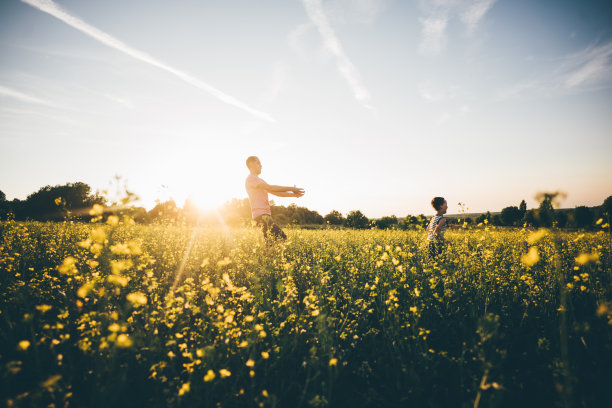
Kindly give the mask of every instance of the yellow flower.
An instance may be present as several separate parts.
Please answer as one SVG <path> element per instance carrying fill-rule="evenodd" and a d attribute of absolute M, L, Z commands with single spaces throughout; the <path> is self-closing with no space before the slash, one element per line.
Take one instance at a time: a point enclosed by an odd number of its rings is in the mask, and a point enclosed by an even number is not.
<path fill-rule="evenodd" d="M 18 343 L 18 349 L 23 350 L 25 350 L 24 351 L 28 349 L 31 343 L 27 340 L 23 340 Z"/>
<path fill-rule="evenodd" d="M 92 208 L 89 212 L 89 215 L 95 216 L 99 216 L 103 214 L 104 210 L 104 208 L 102 205 L 98 204 L 94 204 Z"/>
<path fill-rule="evenodd" d="M 269 357 L 269 353 L 265 351 L 261 352 L 261 355 L 263 359 L 268 359 Z"/>
<path fill-rule="evenodd" d="M 58 266 L 58 271 L 62 274 L 76 274 L 78 271 L 75 265 L 76 261 L 75 257 L 69 256 L 64 259 L 62 265 Z"/>
<path fill-rule="evenodd" d="M 116 345 L 121 348 L 127 348 L 131 347 L 133 343 L 129 336 L 125 334 L 119 334 L 116 339 Z"/>
<path fill-rule="evenodd" d="M 105 231 L 104 228 L 97 228 L 90 233 L 90 236 L 92 240 L 99 243 L 103 243 L 106 239 L 107 236 Z"/>
<path fill-rule="evenodd" d="M 246 362 L 246 366 L 249 367 L 254 367 L 255 364 L 254 360 L 250 359 Z"/>
<path fill-rule="evenodd" d="M 222 378 L 225 378 L 231 376 L 231 372 L 229 370 L 225 369 L 221 369 L 220 371 L 219 369 L 219 373 Z"/>
<path fill-rule="evenodd" d="M 207 373 L 203 378 L 204 382 L 209 382 L 213 380 L 216 376 L 214 372 L 214 371 L 209 369 Z"/>
<path fill-rule="evenodd" d="M 540 259 L 539 253 L 537 248 L 532 246 L 529 250 L 527 254 L 523 254 L 521 257 L 521 261 L 523 265 L 527 267 L 531 267 L 537 263 Z"/>
<path fill-rule="evenodd" d="M 108 326 L 108 330 L 112 332 L 118 332 L 120 329 L 120 325 L 116 323 L 112 323 L 112 324 Z"/>
<path fill-rule="evenodd" d="M 228 258 L 230 257 L 225 257 L 224 259 L 217 262 L 217 265 L 221 267 L 229 265 L 232 261 Z"/>
<path fill-rule="evenodd" d="M 135 292 L 131 293 L 126 296 L 127 300 L 131 302 L 133 306 L 137 307 L 140 306 L 147 304 L 147 298 L 143 293 L 139 292 Z"/>
<path fill-rule="evenodd" d="M 330 368 L 332 366 L 336 366 L 338 362 L 337 358 L 333 358 L 329 360 L 329 364 Z"/>
<path fill-rule="evenodd" d="M 52 308 L 52 306 L 44 304 L 40 305 L 35 306 L 35 308 L 43 313 L 45 313 Z"/>
<path fill-rule="evenodd" d="M 537 231 L 533 232 L 528 236 L 527 241 L 528 244 L 531 245 L 535 244 L 547 235 L 548 235 L 548 230 L 544 229 L 540 229 Z"/>
<path fill-rule="evenodd" d="M 110 249 L 113 254 L 120 255 L 129 255 L 131 251 L 130 250 L 127 244 L 122 243 L 118 243 L 118 244 L 110 246 Z"/>
<path fill-rule="evenodd" d="M 79 288 L 77 292 L 77 296 L 81 298 L 85 298 L 93 288 L 95 286 L 95 282 L 93 281 L 89 281 L 84 284 Z"/>
<path fill-rule="evenodd" d="M 132 261 L 128 259 L 129 260 L 111 260 L 110 262 L 111 268 L 111 272 L 116 275 L 120 274 L 124 271 L 132 267 L 133 266 L 133 262 Z"/>
<path fill-rule="evenodd" d="M 267 390 L 263 389 L 265 390 L 262 390 L 262 396 L 266 398 L 270 397 L 269 396 L 269 392 L 268 394 Z"/>
<path fill-rule="evenodd" d="M 62 377 L 61 375 L 54 375 L 50 377 L 41 384 L 42 387 L 46 389 L 52 388 Z"/>
<path fill-rule="evenodd" d="M 178 392 L 178 395 L 181 396 L 190 391 L 190 382 L 187 382 L 182 385 Z"/>
<path fill-rule="evenodd" d="M 590 262 L 595 262 L 599 261 L 599 254 L 595 252 L 594 252 L 590 254 L 585 253 L 581 253 L 578 257 L 575 258 L 575 262 L 580 265 L 584 265 Z"/>
<path fill-rule="evenodd" d="M 126 286 L 128 282 L 128 279 L 122 276 L 116 275 L 110 275 L 106 278 L 108 282 L 119 286 Z"/>
<path fill-rule="evenodd" d="M 112 225 L 117 225 L 119 222 L 119 218 L 115 215 L 110 215 L 107 220 L 107 224 Z"/>

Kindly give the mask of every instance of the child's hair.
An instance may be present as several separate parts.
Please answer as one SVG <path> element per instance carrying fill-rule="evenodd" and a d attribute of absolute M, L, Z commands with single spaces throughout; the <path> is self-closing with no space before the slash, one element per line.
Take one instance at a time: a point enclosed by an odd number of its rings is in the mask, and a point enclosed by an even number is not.
<path fill-rule="evenodd" d="M 436 211 L 438 211 L 445 201 L 446 200 L 442 197 L 434 197 L 431 202 L 431 204 Z"/>
<path fill-rule="evenodd" d="M 252 162 L 255 162 L 253 161 L 258 160 L 258 157 L 256 156 L 249 156 L 246 160 L 246 165 L 250 170 Z"/>

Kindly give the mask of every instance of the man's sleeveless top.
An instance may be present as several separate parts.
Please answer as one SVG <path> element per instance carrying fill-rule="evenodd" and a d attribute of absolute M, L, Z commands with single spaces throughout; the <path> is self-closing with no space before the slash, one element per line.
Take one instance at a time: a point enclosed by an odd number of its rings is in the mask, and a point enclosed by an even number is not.
<path fill-rule="evenodd" d="M 436 228 L 439 223 L 443 218 L 443 216 L 441 215 L 435 215 L 431 220 L 427 228 L 428 234 L 427 239 L 428 241 L 439 240 L 443 239 L 445 231 L 447 227 L 447 226 L 446 222 L 442 227 L 437 236 L 434 236 L 434 232 Z"/>

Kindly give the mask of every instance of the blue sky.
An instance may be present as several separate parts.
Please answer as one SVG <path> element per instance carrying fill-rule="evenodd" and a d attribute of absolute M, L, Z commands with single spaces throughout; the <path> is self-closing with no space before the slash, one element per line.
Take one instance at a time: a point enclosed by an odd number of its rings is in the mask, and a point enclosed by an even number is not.
<path fill-rule="evenodd" d="M 42 186 L 82 181 L 102 190 L 119 173 L 150 208 L 156 199 L 193 197 L 206 208 L 236 197 L 244 198 L 245 158 L 253 153 L 263 160 L 262 178 L 272 184 L 295 184 L 307 189 L 304 198 L 276 200 L 284 204 L 295 202 L 320 212 L 362 210 L 368 217 L 431 213 L 429 202 L 436 194 L 448 198 L 450 213 L 458 211 L 457 202 L 465 202 L 470 211 L 497 210 L 525 199 L 531 208 L 537 191 L 564 190 L 568 195 L 562 206 L 598 205 L 612 193 L 612 23 L 612 5 L 603 1 L 426 0 L 418 1 L 366 0 L 240 1 L 94 1 L 4 0 L 0 5 L 0 189 L 10 198 L 22 199 Z"/>

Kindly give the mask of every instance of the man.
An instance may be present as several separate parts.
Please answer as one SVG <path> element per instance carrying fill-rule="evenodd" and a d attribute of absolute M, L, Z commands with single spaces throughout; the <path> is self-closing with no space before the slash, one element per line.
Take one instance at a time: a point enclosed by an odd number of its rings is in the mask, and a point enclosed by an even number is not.
<path fill-rule="evenodd" d="M 252 213 L 252 218 L 261 226 L 265 241 L 267 246 L 272 245 L 275 240 L 286 240 L 286 235 L 278 225 L 272 220 L 270 207 L 268 199 L 268 193 L 281 197 L 299 197 L 303 196 L 305 191 L 301 188 L 272 185 L 267 184 L 264 180 L 257 176 L 261 175 L 262 164 L 257 156 L 251 156 L 245 161 L 250 173 L 246 179 L 245 186 L 248 195 Z"/>

